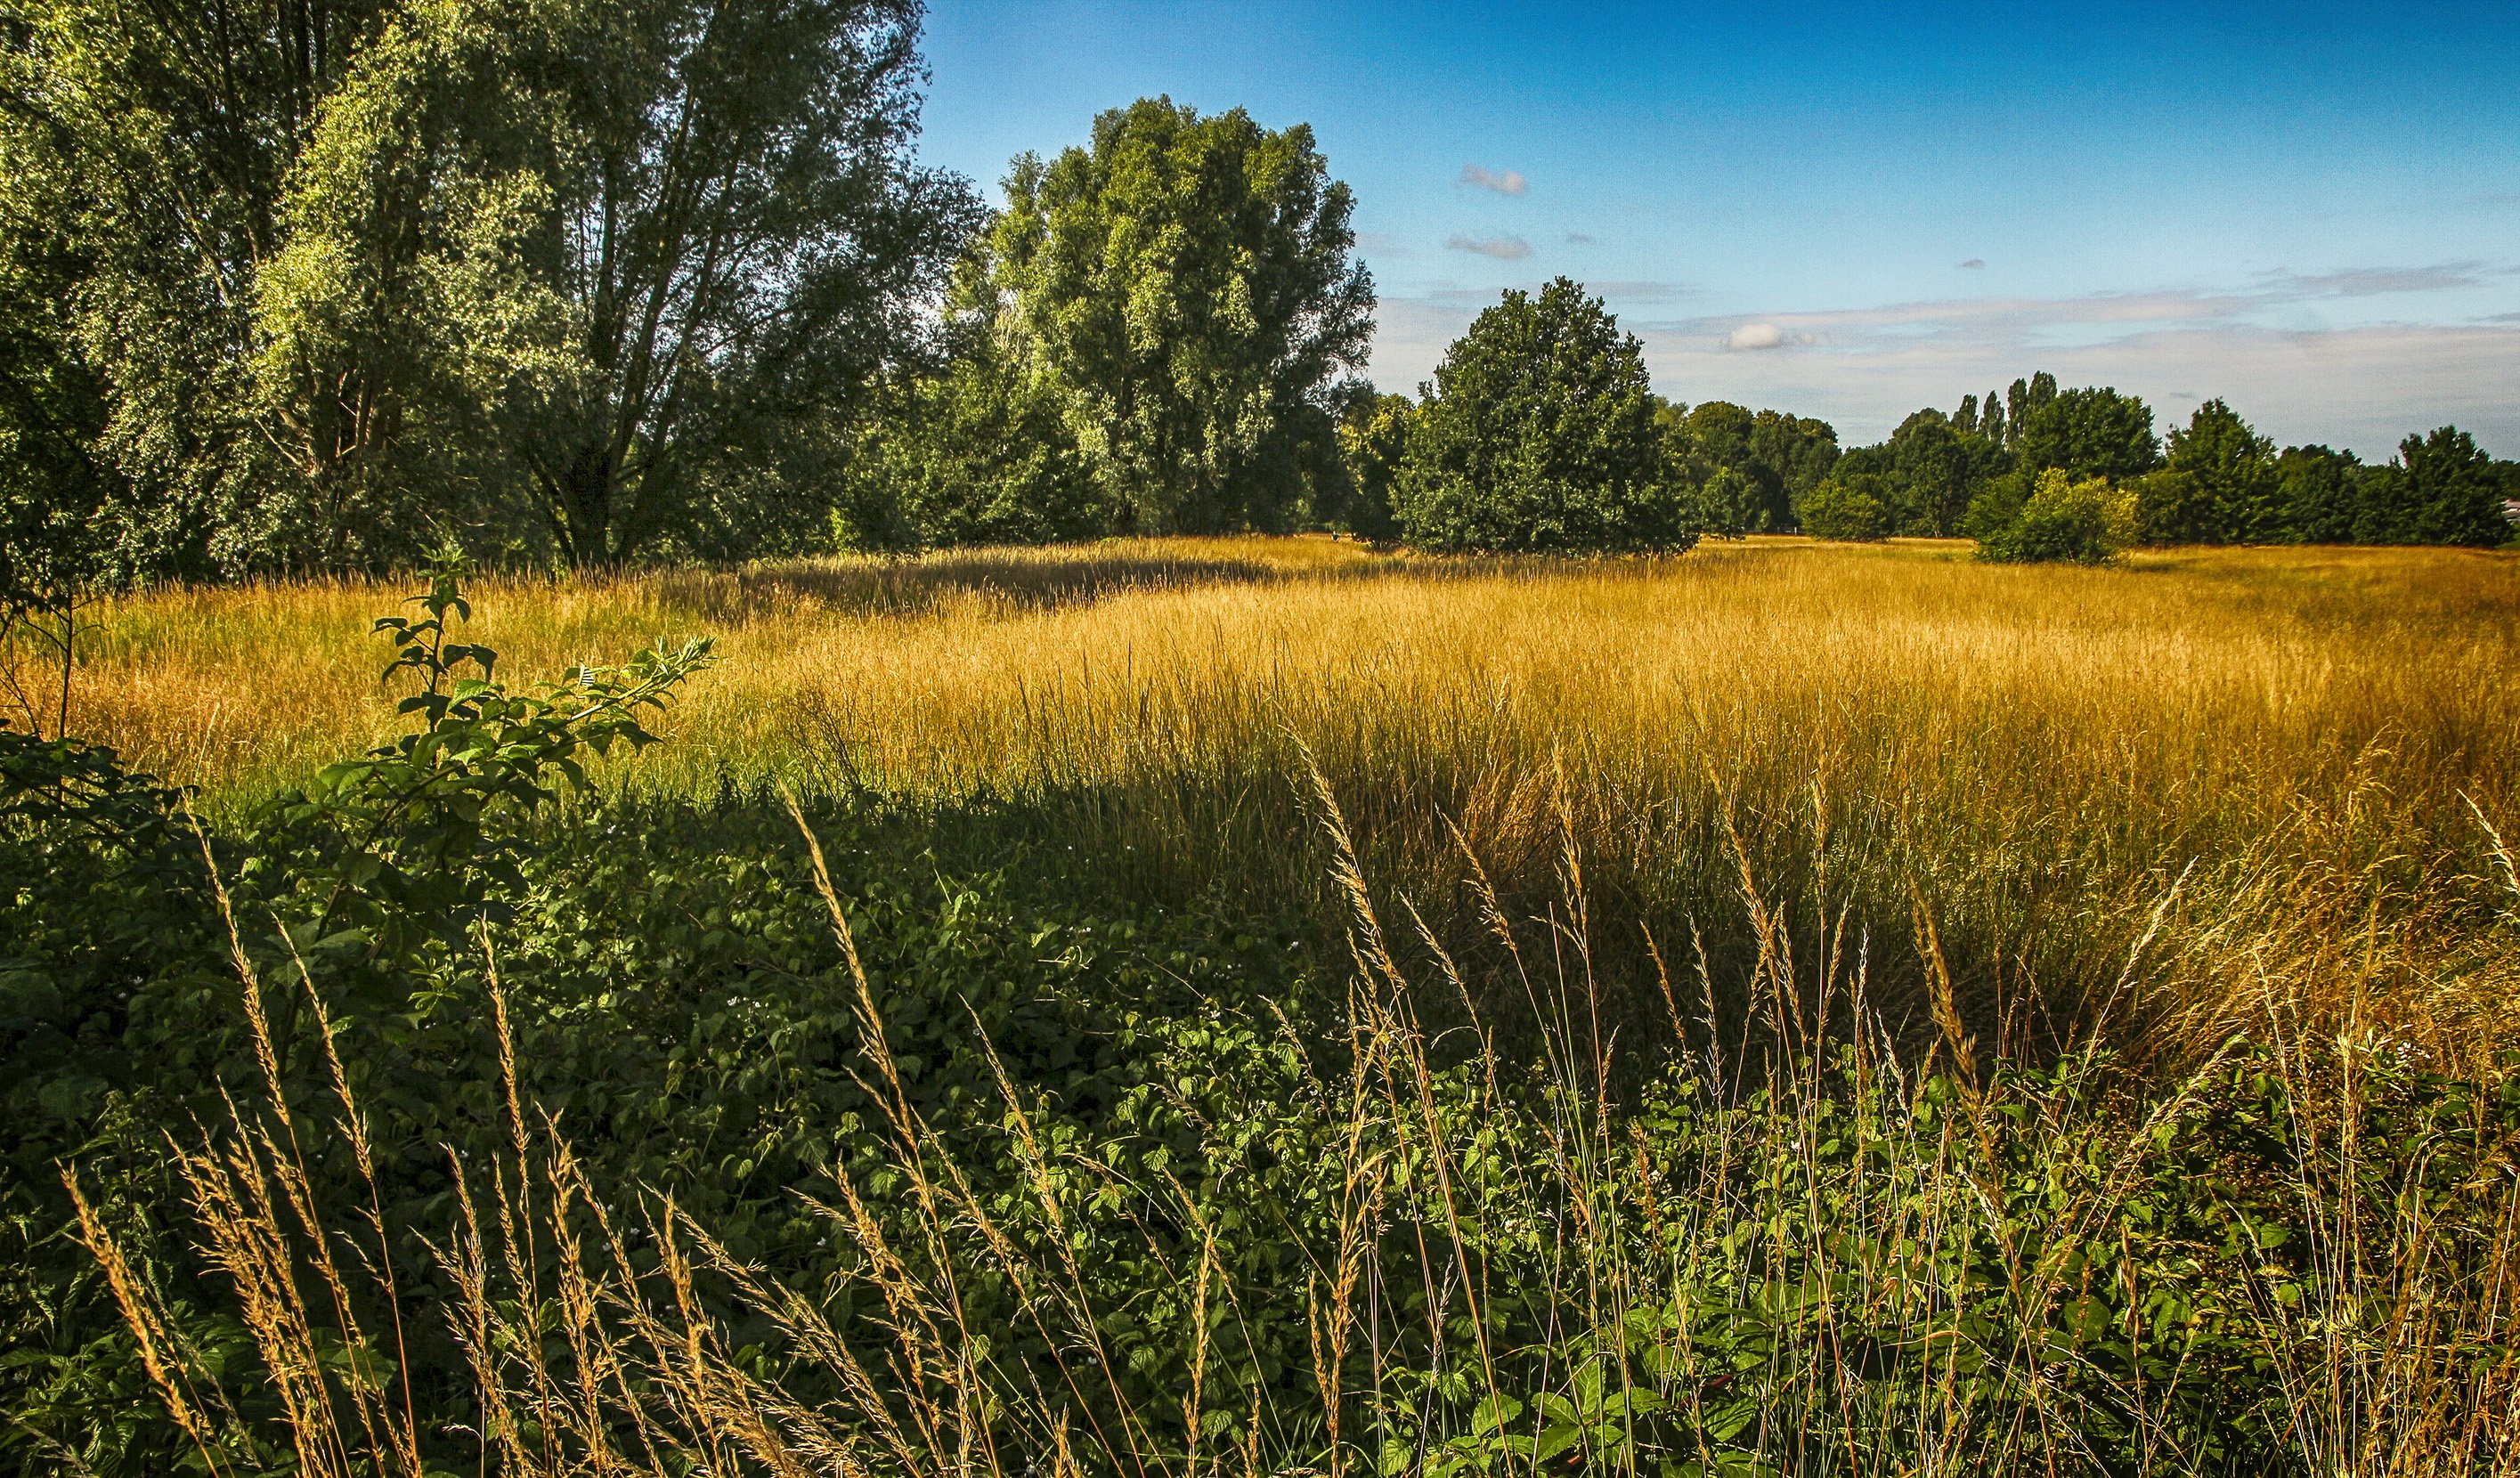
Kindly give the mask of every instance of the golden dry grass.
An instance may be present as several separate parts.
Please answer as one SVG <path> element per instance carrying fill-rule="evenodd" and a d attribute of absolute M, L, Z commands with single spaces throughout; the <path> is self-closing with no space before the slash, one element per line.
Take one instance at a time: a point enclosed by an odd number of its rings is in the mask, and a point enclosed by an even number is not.
<path fill-rule="evenodd" d="M 1977 1009 L 2021 1014 L 2103 989 L 2165 899 L 2169 921 L 2142 971 L 2152 1019 L 2202 1043 L 2276 1005 L 2334 1026 L 2362 1013 L 2444 1051 L 2498 1043 L 2515 966 L 2491 831 L 2520 824 L 2520 705 L 2510 653 L 2520 559 L 2435 550 L 2174 551 L 2107 569 L 1982 566 L 1958 544 L 1853 548 L 1761 539 L 1654 561 L 1462 563 L 1372 555 L 1351 544 L 1306 539 L 1152 543 L 562 582 L 484 580 L 472 630 L 518 679 L 667 637 L 715 634 L 725 661 L 698 682 L 634 783 L 684 791 L 774 774 L 947 805 L 986 796 L 1036 808 L 1127 879 L 1311 896 L 1323 874 L 1303 781 L 1310 753 L 1357 828 L 1372 876 L 1441 911 L 1462 873 L 1453 825 L 1511 895 L 1549 895 L 1568 832 L 1606 910 L 1680 937 L 1738 890 L 1724 829 L 1737 827 L 1763 884 L 1841 901 L 1854 927 L 1899 937 L 1912 896 L 1930 903 Z M 355 584 L 150 594 L 98 609 L 73 698 L 76 728 L 227 803 L 294 780 L 392 728 L 370 620 L 401 592 Z"/>

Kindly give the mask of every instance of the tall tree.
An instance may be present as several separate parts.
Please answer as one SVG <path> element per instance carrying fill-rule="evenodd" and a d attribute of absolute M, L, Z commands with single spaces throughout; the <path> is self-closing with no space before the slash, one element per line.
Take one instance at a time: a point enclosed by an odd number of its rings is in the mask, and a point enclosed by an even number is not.
<path fill-rule="evenodd" d="M 2322 444 L 2286 448 L 2275 464 L 2275 497 L 2280 513 L 2280 536 L 2284 541 L 2322 544 L 2349 543 L 2355 539 L 2366 470 L 2352 451 L 2338 452 Z"/>
<path fill-rule="evenodd" d="M 2201 517 L 2193 536 L 2206 542 L 2228 543 L 2265 542 L 2280 535 L 2281 510 L 2277 496 L 2273 446 L 2218 397 L 2199 405 L 2186 427 L 2170 430 L 2167 471 L 2192 479 Z"/>
<path fill-rule="evenodd" d="M 290 176 L 325 103 L 382 25 L 392 0 L 204 0 L 180 6 L 137 0 L 11 0 L 0 55 L 0 222 L 21 255 L 27 246 L 75 264 L 59 324 L 63 353 L 91 367 L 101 399 L 97 452 L 130 489 L 96 515 L 109 560 L 128 572 L 193 573 L 310 562 L 356 524 L 376 525 L 382 511 L 362 506 L 358 467 L 386 437 L 378 420 L 338 426 L 305 413 L 324 398 L 360 400 L 364 386 L 275 381 L 256 317 L 265 272 L 285 246 Z"/>
<path fill-rule="evenodd" d="M 2403 515 L 2390 542 L 2494 547 L 2512 539 L 2514 529 L 2503 512 L 2504 478 L 2494 459 L 2476 445 L 2470 434 L 2446 425 L 2422 436 L 2408 436 L 2401 442 L 2399 462 Z"/>
<path fill-rule="evenodd" d="M 2084 387 L 2039 396 L 2034 384 L 2024 416 L 2015 421 L 2015 444 L 2024 470 L 2033 475 L 2049 469 L 2061 469 L 2074 480 L 2099 476 L 2119 480 L 2138 476 L 2161 464 L 2150 408 L 2139 398 L 2104 387 Z M 2052 377 L 2039 376 L 2052 386 Z"/>
<path fill-rule="evenodd" d="M 1510 290 L 1452 345 L 1416 416 L 1401 477 L 1399 518 L 1409 543 L 1431 550 L 1563 553 L 1688 548 L 1699 531 L 1682 490 L 1675 485 L 1639 342 L 1621 330 L 1601 302 L 1561 277 L 1533 294 Z"/>
<path fill-rule="evenodd" d="M 1048 163 L 1026 155 L 1006 181 L 1007 205 L 987 238 L 978 291 L 1005 307 L 1011 342 L 1026 368 L 1058 387 L 1069 422 L 1104 482 L 1122 533 L 1282 528 L 1301 516 L 1306 470 L 1335 445 L 1335 415 L 1349 393 L 1340 382 L 1363 363 L 1372 328 L 1372 279 L 1352 256 L 1351 195 L 1332 179 L 1307 126 L 1267 131 L 1239 109 L 1209 116 L 1156 98 L 1098 117 L 1090 147 L 1069 149 Z"/>
<path fill-rule="evenodd" d="M 299 252 L 322 261 L 355 256 L 369 244 L 379 181 L 424 180 L 426 207 L 416 222 L 434 344 L 526 475 L 552 541 L 571 563 L 613 564 L 672 542 L 738 554 L 788 519 L 821 515 L 779 503 L 783 454 L 813 445 L 915 341 L 978 216 L 965 182 L 916 164 L 919 5 L 911 0 L 445 0 L 375 49 L 314 141 Z M 355 319 L 363 289 L 309 270 L 297 317 L 315 325 Z"/>

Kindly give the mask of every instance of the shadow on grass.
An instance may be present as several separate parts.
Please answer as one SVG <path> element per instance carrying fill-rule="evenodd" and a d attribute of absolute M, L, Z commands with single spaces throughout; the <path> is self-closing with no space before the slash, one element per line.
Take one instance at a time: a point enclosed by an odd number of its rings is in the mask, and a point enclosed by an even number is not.
<path fill-rule="evenodd" d="M 677 571 L 659 577 L 666 605 L 711 623 L 734 625 L 819 610 L 857 615 L 914 615 L 979 603 L 1020 612 L 1090 604 L 1134 592 L 1317 582 L 1454 581 L 1593 563 L 1534 558 L 1426 558 L 1374 551 L 1359 544 L 1309 537 L 1248 541 L 1248 554 L 1235 549 L 1240 541 L 1180 541 L 1178 546 L 1131 544 L 953 550 L 906 559 L 811 560 L 718 571 Z"/>

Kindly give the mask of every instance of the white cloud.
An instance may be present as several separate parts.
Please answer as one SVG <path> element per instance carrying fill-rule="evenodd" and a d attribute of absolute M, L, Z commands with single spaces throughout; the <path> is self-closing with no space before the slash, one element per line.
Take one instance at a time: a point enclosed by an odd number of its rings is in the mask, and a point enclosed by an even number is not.
<path fill-rule="evenodd" d="M 1780 347 L 1787 339 L 1782 330 L 1771 323 L 1752 323 L 1742 325 L 1732 330 L 1725 340 L 1726 347 L 1734 350 L 1763 350 Z"/>
<path fill-rule="evenodd" d="M 1518 237 L 1508 234 L 1486 239 L 1474 239 L 1456 233 L 1446 244 L 1450 249 L 1479 254 L 1507 261 L 1519 260 L 1530 255 L 1532 249 L 1528 244 Z"/>
<path fill-rule="evenodd" d="M 1511 170 L 1497 171 L 1475 164 L 1464 164 L 1459 183 L 1463 186 L 1488 190 L 1510 197 L 1521 197 L 1526 193 L 1527 183 L 1522 173 Z"/>

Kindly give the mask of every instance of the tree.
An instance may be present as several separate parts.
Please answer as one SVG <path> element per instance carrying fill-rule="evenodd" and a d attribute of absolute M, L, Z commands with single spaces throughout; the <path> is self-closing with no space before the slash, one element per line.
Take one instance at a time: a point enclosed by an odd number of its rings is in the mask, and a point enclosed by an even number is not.
<path fill-rule="evenodd" d="M 286 245 L 291 174 L 325 104 L 392 9 L 390 0 L 207 0 L 164 7 L 122 0 L 11 0 L 0 61 L 0 223 L 14 257 L 46 256 L 68 266 L 50 357 L 86 366 L 94 381 L 95 456 L 126 490 L 93 512 L 103 559 L 118 573 L 197 574 L 310 563 L 368 538 L 393 539 L 395 511 L 372 504 L 362 470 L 391 431 L 384 417 L 353 417 L 339 424 L 313 413 L 320 400 L 374 406 L 379 390 L 363 376 L 326 386 L 275 378 L 289 368 L 267 358 L 257 315 L 265 272 Z"/>
<path fill-rule="evenodd" d="M 2321 444 L 2286 448 L 2274 465 L 2275 501 L 2279 511 L 2280 537 L 2289 542 L 2323 544 L 2349 543 L 2355 539 L 2366 470 L 2352 451 L 2339 452 Z"/>
<path fill-rule="evenodd" d="M 1106 487 L 1118 533 L 1286 528 L 1304 514 L 1302 476 L 1333 451 L 1340 380 L 1363 364 L 1372 328 L 1372 279 L 1352 256 L 1351 193 L 1332 180 L 1306 125 L 1269 132 L 1239 110 L 1208 116 L 1158 98 L 1100 116 L 1089 148 L 1069 149 L 1049 164 L 1025 155 L 1006 182 L 1007 205 L 986 240 L 977 290 L 1007 306 L 1010 340 L 1024 370 L 1055 383 L 1070 425 Z"/>
<path fill-rule="evenodd" d="M 741 553 L 766 531 L 828 520 L 782 494 L 818 481 L 782 472 L 837 441 L 830 423 L 912 341 L 977 210 L 963 182 L 915 167 L 918 6 L 911 0 L 334 0 L 161 6 L 119 0 L 22 0 L 24 43 L 6 54 L 10 224 L 49 220 L 80 266 L 75 338 L 109 388 L 104 451 L 134 487 L 126 562 L 177 572 L 390 563 L 459 531 L 497 544 L 535 542 L 580 563 L 611 563 L 659 547 Z"/>
<path fill-rule="evenodd" d="M 2033 474 L 2055 468 L 2077 480 L 2097 477 L 2124 479 L 2139 476 L 2161 464 L 2150 408 L 2138 398 L 2109 388 L 2086 387 L 2056 392 L 2042 401 L 2035 393 L 2025 398 L 2028 409 L 2013 421 L 2014 444 L 2024 468 Z"/>
<path fill-rule="evenodd" d="M 1333 526 L 1379 545 L 1397 540 L 1399 529 L 1394 510 L 1396 494 L 1416 409 L 1407 396 L 1394 394 L 1360 398 L 1340 421 L 1339 439 L 1348 477 L 1346 496 L 1326 520 Z"/>
<path fill-rule="evenodd" d="M 2277 538 L 2283 514 L 2276 490 L 2276 473 L 2272 443 L 2259 434 L 2220 398 L 2205 401 L 2192 415 L 2188 427 L 2170 430 L 2167 471 L 2191 480 L 2192 492 L 2185 505 L 2191 511 L 2176 521 L 2184 526 L 2163 530 L 2171 535 L 2165 542 L 2254 543 Z"/>
<path fill-rule="evenodd" d="M 1429 550 L 1553 553 L 1686 549 L 1695 542 L 1699 528 L 1673 477 L 1638 340 L 1620 330 L 1601 302 L 1561 277 L 1534 295 L 1510 290 L 1451 346 L 1418 411 L 1400 479 L 1399 520 L 1408 543 Z"/>
<path fill-rule="evenodd" d="M 2007 432 L 2006 447 L 2016 446 L 2030 415 L 2048 405 L 2057 394 L 2057 383 L 2053 376 L 2046 372 L 2037 372 L 2027 380 L 2016 380 L 2007 390 L 2005 400 Z"/>
<path fill-rule="evenodd" d="M 1102 532 L 1108 519 L 1090 467 L 1060 415 L 1056 397 L 984 352 L 959 354 L 941 374 L 905 376 L 888 387 L 878 413 L 868 419 L 842 473 L 846 495 L 833 516 L 834 534 L 842 548 L 871 551 L 910 551 L 962 544 L 1031 544 L 1090 538 Z"/>
<path fill-rule="evenodd" d="M 1658 401 L 1658 415 L 1680 485 L 1696 488 L 1707 518 L 1707 531 L 1731 534 L 1790 529 L 1795 523 L 1795 502 L 1827 475 L 1839 456 L 1835 429 L 1826 422 L 1767 409 L 1754 412 L 1731 402 L 1709 401 L 1692 408 Z"/>
<path fill-rule="evenodd" d="M 2003 404 L 1995 391 L 1990 391 L 1983 401 L 1977 427 L 1978 434 L 1999 450 L 2004 448 L 2010 443 Z"/>
<path fill-rule="evenodd" d="M 786 451 L 814 447 L 905 354 L 974 226 L 979 208 L 963 180 L 916 165 L 919 10 L 913 0 L 660 0 L 594 7 L 577 0 L 459 0 L 421 12 L 371 52 L 312 143 L 297 252 L 323 260 L 359 254 L 376 180 L 425 176 L 417 276 L 428 288 L 428 353 L 449 368 L 524 472 L 551 539 L 572 564 L 610 565 L 672 543 L 735 555 L 788 521 L 824 522 L 820 510 L 779 501 L 799 479 L 780 477 Z M 307 270 L 304 321 L 354 320 L 323 273 Z"/>
<path fill-rule="evenodd" d="M 2470 434 L 2446 425 L 2420 437 L 2408 436 L 2402 441 L 2398 458 L 2401 516 L 2389 542 L 2495 547 L 2512 538 L 2512 524 L 2503 513 L 2504 479 L 2494 459 L 2476 445 Z"/>

